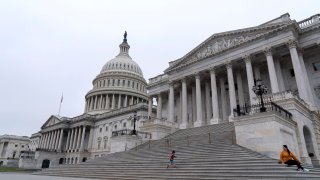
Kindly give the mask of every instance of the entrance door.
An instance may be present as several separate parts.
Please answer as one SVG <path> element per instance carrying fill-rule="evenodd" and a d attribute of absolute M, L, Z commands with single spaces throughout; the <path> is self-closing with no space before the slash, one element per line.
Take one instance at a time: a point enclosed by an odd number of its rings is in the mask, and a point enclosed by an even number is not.
<path fill-rule="evenodd" d="M 50 160 L 46 159 L 44 160 L 43 160 L 42 164 L 42 168 L 49 168 L 50 162 Z"/>
<path fill-rule="evenodd" d="M 314 157 L 314 148 L 313 146 L 311 134 L 309 128 L 306 126 L 303 127 L 303 132 L 306 145 L 306 148 L 309 156 L 312 160 Z"/>

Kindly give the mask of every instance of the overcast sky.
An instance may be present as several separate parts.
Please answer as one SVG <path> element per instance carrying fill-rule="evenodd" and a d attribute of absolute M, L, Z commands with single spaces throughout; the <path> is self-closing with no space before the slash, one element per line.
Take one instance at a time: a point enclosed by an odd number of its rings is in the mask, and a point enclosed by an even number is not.
<path fill-rule="evenodd" d="M 58 114 L 60 100 L 62 92 L 64 97 L 60 115 L 69 117 L 73 117 L 84 113 L 85 95 L 92 87 L 92 81 L 107 61 L 115 57 L 119 51 L 119 45 L 122 41 L 124 30 L 128 32 L 128 42 L 131 46 L 129 55 L 140 65 L 146 80 L 159 74 L 168 66 L 168 62 L 181 57 L 214 33 L 256 26 L 288 12 L 292 19 L 299 21 L 319 13 L 320 1 L 270 0 L 264 2 L 255 0 L 228 1 L 185 0 L 126 0 L 103 1 L 89 0 L 85 1 L 53 0 L 0 0 L 0 130 L 0 134 L 30 135 L 39 131 L 44 122 L 53 114 Z"/>

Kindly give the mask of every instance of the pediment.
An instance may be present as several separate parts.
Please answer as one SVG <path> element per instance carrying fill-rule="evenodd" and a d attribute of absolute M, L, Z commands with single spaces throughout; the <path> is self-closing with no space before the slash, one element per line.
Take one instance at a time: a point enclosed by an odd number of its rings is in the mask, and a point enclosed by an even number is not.
<path fill-rule="evenodd" d="M 58 123 L 62 121 L 61 119 L 56 116 L 54 116 L 52 115 L 43 125 L 41 128 L 42 129 L 53 125 Z"/>
<path fill-rule="evenodd" d="M 191 51 L 181 58 L 170 63 L 169 68 L 166 69 L 165 72 L 166 73 L 174 69 L 188 65 L 196 62 L 200 60 L 226 51 L 230 49 L 234 48 L 251 41 L 264 36 L 277 30 L 286 27 L 290 24 L 292 24 L 292 21 L 284 23 L 278 23 L 270 25 L 271 24 L 257 26 L 255 27 L 220 33 L 214 34 L 206 40 Z"/>

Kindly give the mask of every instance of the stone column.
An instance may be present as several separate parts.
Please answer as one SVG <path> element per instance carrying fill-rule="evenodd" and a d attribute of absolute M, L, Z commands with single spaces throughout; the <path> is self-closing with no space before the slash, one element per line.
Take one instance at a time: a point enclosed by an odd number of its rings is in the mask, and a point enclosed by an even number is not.
<path fill-rule="evenodd" d="M 195 120 L 196 122 L 197 115 L 196 100 L 196 89 L 195 84 L 193 84 L 191 90 L 192 92 L 191 93 L 192 109 L 192 124 L 194 127 Z"/>
<path fill-rule="evenodd" d="M 276 58 L 275 57 L 274 62 L 277 75 L 278 83 L 279 87 L 279 91 L 285 91 L 285 87 L 282 73 L 281 69 L 280 60 Z"/>
<path fill-rule="evenodd" d="M 118 109 L 122 108 L 121 107 L 121 94 L 119 94 L 118 101 Z"/>
<path fill-rule="evenodd" d="M 56 139 L 54 149 L 57 150 L 58 150 L 60 137 L 60 130 L 62 129 L 58 129 L 56 132 Z"/>
<path fill-rule="evenodd" d="M 90 127 L 90 130 L 88 144 L 88 149 L 90 149 L 91 151 L 92 147 L 92 143 L 93 137 L 94 127 Z M 108 130 L 111 131 L 111 130 L 112 129 Z"/>
<path fill-rule="evenodd" d="M 99 106 L 99 95 L 96 95 L 95 109 L 100 109 L 98 108 Z"/>
<path fill-rule="evenodd" d="M 112 99 L 112 105 L 111 109 L 115 109 L 115 94 L 113 94 Z"/>
<path fill-rule="evenodd" d="M 162 100 L 161 93 L 158 94 L 157 105 L 157 119 L 162 119 Z"/>
<path fill-rule="evenodd" d="M 170 82 L 169 85 L 169 100 L 168 113 L 169 111 L 168 116 L 168 121 L 170 122 L 174 122 L 174 91 L 173 82 Z"/>
<path fill-rule="evenodd" d="M 44 145 L 44 147 L 42 148 L 47 149 L 47 145 L 49 140 L 49 136 L 48 132 L 44 133 L 46 134 Z"/>
<path fill-rule="evenodd" d="M 279 92 L 279 88 L 277 75 L 276 72 L 271 48 L 266 48 L 264 51 L 264 52 L 266 56 L 268 68 L 269 73 L 269 77 L 271 84 L 272 93 L 276 93 Z"/>
<path fill-rule="evenodd" d="M 59 144 L 58 149 L 60 151 L 62 151 L 62 145 L 63 135 L 63 131 L 65 130 L 61 129 L 60 132 Z"/>
<path fill-rule="evenodd" d="M 211 68 L 210 72 L 211 84 L 212 100 L 212 110 L 213 116 L 210 122 L 210 124 L 218 124 L 219 120 L 219 110 L 218 99 L 217 88 L 216 79 L 215 68 Z"/>
<path fill-rule="evenodd" d="M 188 123 L 187 119 L 188 114 L 187 109 L 187 92 L 186 79 L 185 76 L 182 80 L 182 90 L 181 95 L 182 93 L 181 99 L 182 97 L 181 102 L 182 107 L 181 111 L 182 109 L 182 115 L 181 113 L 182 117 L 182 122 L 180 126 L 180 129 L 186 129 L 188 127 Z"/>
<path fill-rule="evenodd" d="M 203 126 L 202 108 L 201 94 L 201 90 L 200 77 L 199 73 L 197 73 L 195 74 L 196 86 L 196 100 L 197 114 L 197 118 L 195 123 L 194 124 L 195 127 L 198 127 Z"/>
<path fill-rule="evenodd" d="M 254 65 L 254 70 L 255 80 L 262 80 L 261 77 L 260 68 L 257 64 L 255 67 Z"/>
<path fill-rule="evenodd" d="M 151 119 L 152 113 L 152 105 L 153 101 L 152 103 L 153 99 L 153 98 L 154 97 L 150 96 L 148 102 L 148 119 Z"/>
<path fill-rule="evenodd" d="M 69 148 L 70 136 L 71 132 L 69 128 L 68 132 L 67 139 L 65 147 L 65 150 L 68 150 Z"/>
<path fill-rule="evenodd" d="M 44 137 L 44 134 L 42 132 L 41 135 L 40 140 L 38 148 L 40 148 L 41 150 L 42 146 Z"/>
<path fill-rule="evenodd" d="M 124 103 L 124 107 L 127 107 L 127 100 L 128 102 L 127 98 L 127 94 L 125 97 Z"/>
<path fill-rule="evenodd" d="M 130 105 L 133 105 L 134 103 L 134 96 L 131 96 Z"/>
<path fill-rule="evenodd" d="M 252 89 L 254 85 L 253 71 L 252 70 L 251 57 L 248 55 L 247 54 L 244 58 L 244 60 L 246 65 L 246 69 L 248 84 L 248 88 L 250 100 L 250 103 L 253 104 L 253 98 L 255 97 L 255 93 L 252 90 Z"/>
<path fill-rule="evenodd" d="M 98 95 L 97 94 L 98 100 L 98 108 L 96 109 L 101 109 L 102 101 L 102 94 Z"/>
<path fill-rule="evenodd" d="M 224 77 L 221 77 L 220 80 L 220 84 L 221 100 L 222 116 L 222 120 L 224 121 L 228 119 L 227 108 L 226 100 L 227 102 L 226 95 L 225 85 L 225 81 Z"/>
<path fill-rule="evenodd" d="M 310 81 L 308 77 L 308 73 L 307 73 L 303 57 L 303 50 L 301 49 L 299 49 L 298 54 L 301 65 L 302 72 L 304 81 L 306 84 L 307 94 L 306 92 L 307 96 L 308 99 L 310 104 L 315 105 L 315 103 L 313 95 L 312 87 L 310 83 Z"/>
<path fill-rule="evenodd" d="M 76 148 L 77 139 L 78 133 L 78 127 L 75 127 L 74 135 L 72 149 L 73 150 L 77 149 Z"/>
<path fill-rule="evenodd" d="M 244 96 L 243 87 L 242 78 L 240 70 L 236 71 L 237 89 L 238 93 L 239 103 L 240 106 L 244 106 L 245 104 Z"/>
<path fill-rule="evenodd" d="M 74 138 L 75 130 L 73 127 L 71 130 L 71 135 L 70 137 L 69 148 L 67 149 L 72 150 L 73 148 Z"/>
<path fill-rule="evenodd" d="M 47 139 L 45 147 L 45 149 L 49 149 L 49 147 L 51 136 L 51 132 L 49 132 L 51 131 L 47 132 Z"/>
<path fill-rule="evenodd" d="M 304 81 L 302 68 L 301 67 L 301 62 L 300 62 L 296 48 L 297 46 L 297 42 L 292 40 L 291 39 L 288 43 L 288 45 L 290 52 L 291 57 L 294 70 L 296 81 L 300 98 L 308 102 L 308 97 L 306 93 L 307 93 L 306 84 Z"/>
<path fill-rule="evenodd" d="M 209 82 L 205 82 L 205 94 L 206 110 L 206 120 L 207 124 L 210 124 L 210 120 L 212 119 L 212 113 L 211 102 L 210 91 L 210 87 Z"/>
<path fill-rule="evenodd" d="M 55 130 L 54 130 L 50 133 L 52 134 L 49 146 L 49 149 L 52 150 L 53 148 L 54 143 L 55 141 L 54 142 L 55 138 Z"/>
<path fill-rule="evenodd" d="M 233 73 L 232 66 L 229 62 L 226 66 L 227 67 L 228 79 L 229 90 L 230 102 L 230 115 L 229 122 L 233 116 L 233 109 L 236 108 L 236 98 L 235 89 Z"/>
<path fill-rule="evenodd" d="M 106 109 L 110 109 L 110 101 L 109 96 L 110 95 L 106 94 Z"/>
<path fill-rule="evenodd" d="M 58 130 L 54 130 L 54 134 L 53 141 L 51 148 L 51 149 L 55 150 L 55 149 L 57 142 L 57 138 Z"/>
<path fill-rule="evenodd" d="M 78 132 L 76 145 L 76 149 L 79 149 L 80 147 L 81 136 L 82 134 L 81 130 L 81 126 L 78 127 Z"/>
<path fill-rule="evenodd" d="M 80 151 L 83 152 L 84 150 L 84 144 L 85 132 L 86 128 L 87 127 L 83 126 L 82 137 L 81 138 Z"/>
<path fill-rule="evenodd" d="M 85 102 L 85 110 L 83 111 L 87 112 L 88 110 L 88 99 L 86 99 Z"/>

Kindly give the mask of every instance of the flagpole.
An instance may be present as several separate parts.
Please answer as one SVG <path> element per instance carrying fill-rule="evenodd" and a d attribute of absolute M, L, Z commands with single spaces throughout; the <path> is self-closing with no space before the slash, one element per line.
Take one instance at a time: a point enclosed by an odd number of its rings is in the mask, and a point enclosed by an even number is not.
<path fill-rule="evenodd" d="M 60 103 L 59 108 L 58 116 L 60 116 L 61 105 L 63 100 L 63 92 L 62 94 Z"/>

